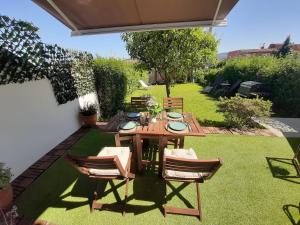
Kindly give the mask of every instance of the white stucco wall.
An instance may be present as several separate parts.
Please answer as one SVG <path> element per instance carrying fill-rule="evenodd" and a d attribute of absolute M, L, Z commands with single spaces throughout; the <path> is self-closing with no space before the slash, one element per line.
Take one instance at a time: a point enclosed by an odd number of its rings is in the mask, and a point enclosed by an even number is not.
<path fill-rule="evenodd" d="M 38 81 L 28 82 L 21 84 L 12 84 L 0 86 L 0 162 L 4 162 L 7 166 L 11 168 L 15 178 L 20 174 L 34 162 L 78 129 L 80 125 L 78 118 L 79 103 L 78 99 L 63 105 L 58 105 L 55 98 L 49 81 L 46 79 Z M 92 99 L 92 97 L 82 98 L 80 100 L 81 102 Z"/>

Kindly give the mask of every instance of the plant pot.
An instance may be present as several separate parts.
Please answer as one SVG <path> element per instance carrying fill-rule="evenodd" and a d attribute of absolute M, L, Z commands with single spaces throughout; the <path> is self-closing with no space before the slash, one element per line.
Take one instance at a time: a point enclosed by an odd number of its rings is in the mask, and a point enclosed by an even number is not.
<path fill-rule="evenodd" d="M 90 127 L 95 126 L 97 121 L 97 114 L 92 115 L 88 116 L 85 116 L 81 114 L 80 117 L 81 121 L 83 122 L 85 126 Z"/>
<path fill-rule="evenodd" d="M 12 206 L 13 198 L 13 190 L 11 185 L 9 183 L 5 188 L 0 190 L 0 209 L 7 209 Z"/>

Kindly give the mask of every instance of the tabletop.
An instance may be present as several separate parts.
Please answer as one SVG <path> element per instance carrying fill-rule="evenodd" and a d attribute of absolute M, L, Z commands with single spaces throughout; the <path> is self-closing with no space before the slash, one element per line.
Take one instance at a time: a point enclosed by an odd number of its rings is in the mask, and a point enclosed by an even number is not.
<path fill-rule="evenodd" d="M 183 118 L 181 121 L 186 123 L 189 126 L 185 132 L 170 132 L 167 128 L 168 120 L 166 112 L 163 112 L 158 118 L 155 123 L 150 122 L 143 125 L 136 126 L 136 129 L 129 131 L 123 131 L 119 130 L 119 124 L 125 120 L 128 121 L 132 120 L 120 113 L 111 118 L 105 128 L 105 131 L 109 132 L 118 133 L 123 133 L 135 135 L 136 134 L 144 135 L 163 136 L 205 136 L 205 134 L 197 119 L 191 114 L 193 113 L 185 112 L 183 114 Z M 149 117 L 147 112 L 141 112 L 145 117 Z M 137 122 L 141 122 L 138 119 Z"/>

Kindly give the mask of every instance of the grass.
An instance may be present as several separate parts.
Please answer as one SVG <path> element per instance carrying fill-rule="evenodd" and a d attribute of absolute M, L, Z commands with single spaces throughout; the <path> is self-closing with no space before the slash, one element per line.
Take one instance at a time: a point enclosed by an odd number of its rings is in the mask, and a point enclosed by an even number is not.
<path fill-rule="evenodd" d="M 197 118 L 201 124 L 209 125 L 213 124 L 214 125 L 221 125 L 224 120 L 223 114 L 217 112 L 217 104 L 216 106 L 217 101 L 210 97 L 201 93 L 202 87 L 196 84 L 179 84 L 171 87 L 171 97 L 184 97 L 184 111 L 188 112 L 192 112 Z M 165 86 L 163 85 L 155 85 L 157 86 L 152 86 L 147 90 L 139 90 L 135 91 L 132 95 L 127 98 L 127 101 L 129 101 L 131 96 L 141 96 L 145 94 L 149 94 L 155 97 L 158 102 L 162 104 L 163 99 L 166 95 Z"/>
<path fill-rule="evenodd" d="M 164 218 L 160 210 L 163 203 L 163 196 L 166 190 L 164 182 L 155 174 L 148 172 L 140 176 L 130 183 L 128 207 L 129 211 L 124 218 L 118 212 L 101 211 L 90 214 L 89 205 L 95 185 L 96 183 L 79 174 L 61 158 L 57 161 L 22 194 L 17 203 L 20 213 L 28 217 L 40 218 L 58 224 L 64 225 L 123 224 L 181 224 L 230 225 L 235 224 L 252 225 L 297 224 L 300 218 L 298 206 L 300 197 L 299 187 L 300 183 L 300 178 L 296 176 L 295 168 L 289 164 L 293 154 L 293 150 L 300 141 L 300 139 L 289 139 L 270 137 L 228 136 L 211 135 L 204 138 L 186 138 L 186 147 L 194 147 L 199 158 L 206 159 L 218 157 L 223 158 L 224 164 L 214 177 L 202 185 L 202 199 L 203 219 L 201 223 L 194 217 L 171 215 Z M 72 154 L 87 155 L 95 155 L 104 146 L 110 146 L 114 144 L 113 135 L 101 133 L 97 130 L 92 130 L 84 137 L 70 150 Z M 187 204 L 195 205 L 195 186 L 189 186 L 180 193 L 187 199 Z M 114 192 L 108 192 L 112 188 L 106 183 L 102 183 L 102 193 L 106 190 L 107 194 L 103 199 L 104 202 L 115 202 L 118 197 Z M 177 206 L 184 206 L 183 202 L 175 195 L 169 204 Z M 124 191 L 124 186 L 117 189 L 122 199 Z M 286 158 L 281 163 L 275 158 Z"/>
<path fill-rule="evenodd" d="M 191 137 L 186 138 L 185 148 L 194 147 L 199 158 L 206 159 L 221 157 L 225 163 L 212 179 L 201 185 L 203 218 L 201 223 L 194 217 L 171 215 L 164 218 L 161 212 L 165 192 L 170 193 L 165 184 L 150 168 L 142 175 L 137 175 L 136 179 L 130 183 L 129 193 L 128 212 L 125 217 L 116 212 L 103 211 L 90 214 L 89 206 L 96 183 L 81 175 L 62 159 L 58 160 L 25 191 L 17 201 L 19 212 L 27 217 L 43 219 L 56 224 L 64 225 L 123 224 L 176 224 L 231 225 L 235 224 L 252 225 L 299 224 L 300 179 L 290 160 L 296 147 L 300 143 L 300 139 L 290 139 L 270 137 L 210 135 L 206 137 L 197 138 Z M 192 112 L 202 122 L 206 120 L 222 124 L 223 116 L 216 112 L 216 101 L 200 93 L 201 87 L 194 84 L 183 84 L 172 87 L 171 95 L 184 97 L 184 110 Z M 102 147 L 115 145 L 113 135 L 101 133 L 97 130 L 92 130 L 70 149 L 71 154 L 86 155 L 96 155 Z M 175 206 L 196 206 L 195 198 L 196 194 L 195 187 L 191 185 L 180 192 L 187 199 L 184 201 L 175 195 L 168 203 Z M 124 186 L 118 186 L 118 182 L 113 182 L 118 188 L 119 196 L 115 191 L 111 191 L 111 186 L 105 182 L 101 182 L 102 202 L 115 202 L 124 196 Z M 143 94 L 153 94 L 160 103 L 165 95 L 164 86 L 152 86 L 149 91 L 141 90 L 134 92 L 132 96 L 139 96 Z"/>

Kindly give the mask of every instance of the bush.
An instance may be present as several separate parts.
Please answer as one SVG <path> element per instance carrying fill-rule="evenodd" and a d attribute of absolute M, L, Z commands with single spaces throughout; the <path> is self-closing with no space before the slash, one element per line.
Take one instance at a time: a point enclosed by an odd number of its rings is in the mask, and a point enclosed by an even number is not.
<path fill-rule="evenodd" d="M 94 62 L 94 71 L 96 87 L 98 98 L 101 116 L 103 118 L 108 118 L 116 114 L 118 110 L 123 109 L 124 107 L 124 102 L 126 95 L 131 93 L 139 87 L 138 79 L 145 79 L 148 73 L 145 71 L 137 70 L 134 63 L 122 60 L 109 58 L 97 58 Z"/>
<path fill-rule="evenodd" d="M 237 96 L 230 98 L 231 99 L 225 98 L 221 98 L 218 104 L 218 111 L 224 113 L 225 123 L 230 127 L 242 129 L 253 128 L 258 125 L 253 121 L 252 117 L 261 117 L 270 116 L 272 103 L 270 101 L 266 101 L 260 98 L 252 99 L 243 98 L 237 95 Z"/>
<path fill-rule="evenodd" d="M 97 113 L 97 105 L 95 104 L 87 104 L 83 106 L 80 110 L 81 115 L 86 116 L 91 116 Z"/>
<path fill-rule="evenodd" d="M 290 55 L 284 58 L 278 58 L 271 56 L 254 56 L 242 57 L 230 59 L 225 63 L 223 67 L 218 70 L 210 70 L 210 77 L 214 77 L 217 75 L 223 76 L 224 80 L 228 80 L 232 84 L 240 79 L 243 81 L 251 80 L 265 83 L 270 93 L 270 99 L 274 104 L 275 109 L 284 113 L 289 116 L 300 116 L 300 94 L 299 90 L 300 84 L 300 55 L 294 54 L 295 55 Z"/>
<path fill-rule="evenodd" d="M 0 190 L 6 187 L 9 183 L 12 176 L 11 169 L 7 167 L 4 167 L 4 163 L 0 163 Z"/>

